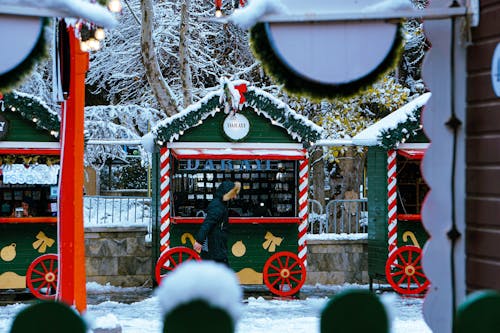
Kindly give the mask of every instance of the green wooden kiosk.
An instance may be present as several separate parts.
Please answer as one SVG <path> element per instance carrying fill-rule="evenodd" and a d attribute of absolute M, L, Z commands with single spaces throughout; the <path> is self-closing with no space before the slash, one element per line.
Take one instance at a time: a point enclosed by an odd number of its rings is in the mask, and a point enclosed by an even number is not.
<path fill-rule="evenodd" d="M 368 146 L 367 158 L 368 216 L 368 270 L 371 286 L 374 280 L 385 280 L 400 294 L 420 294 L 428 288 L 429 283 L 422 270 L 421 259 L 422 249 L 428 237 L 421 221 L 420 212 L 428 187 L 422 177 L 420 165 L 429 141 L 420 128 L 420 110 L 430 96 L 430 92 L 419 97 L 368 128 L 353 138 L 353 144 Z"/>
<path fill-rule="evenodd" d="M 60 146 L 58 138 L 59 130 L 59 121 L 57 115 L 52 113 L 49 107 L 34 96 L 14 92 L 0 96 L 0 266 L 0 290 L 20 290 L 28 288 L 36 297 L 50 299 L 55 297 L 57 281 L 57 202 Z M 28 213 L 24 213 L 20 205 L 29 203 Z"/>
<path fill-rule="evenodd" d="M 307 230 L 308 160 L 307 147 L 321 137 L 322 129 L 270 94 L 256 87 L 248 86 L 248 82 L 223 80 L 221 88 L 208 94 L 197 103 L 190 106 L 178 114 L 158 124 L 148 136 L 154 141 L 153 184 L 153 215 L 156 222 L 153 243 L 159 245 L 155 251 L 155 278 L 157 282 L 181 261 L 199 257 L 192 249 L 195 234 L 203 220 L 206 208 L 213 197 L 214 191 L 223 180 L 241 181 L 242 188 L 238 198 L 230 203 L 230 238 L 228 242 L 230 267 L 237 273 L 241 284 L 248 285 L 265 284 L 275 294 L 287 296 L 297 293 L 305 281 L 306 251 L 305 235 Z"/>

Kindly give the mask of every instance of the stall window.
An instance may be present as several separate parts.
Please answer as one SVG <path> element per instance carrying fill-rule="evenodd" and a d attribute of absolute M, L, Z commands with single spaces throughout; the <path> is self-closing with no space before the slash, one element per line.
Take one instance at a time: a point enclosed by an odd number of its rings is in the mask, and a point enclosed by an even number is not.
<path fill-rule="evenodd" d="M 421 160 L 419 159 L 409 159 L 403 156 L 398 156 L 397 161 L 397 172 L 398 204 L 398 214 L 420 214 L 421 209 L 424 198 L 429 189 L 422 176 L 420 168 Z"/>
<path fill-rule="evenodd" d="M 297 217 L 297 161 L 259 160 L 209 160 L 177 159 L 173 158 L 173 173 L 172 182 L 174 215 L 182 217 L 204 217 L 207 206 L 214 197 L 215 190 L 223 180 L 240 181 L 242 185 L 242 189 L 238 198 L 230 202 L 230 215 L 242 217 Z"/>

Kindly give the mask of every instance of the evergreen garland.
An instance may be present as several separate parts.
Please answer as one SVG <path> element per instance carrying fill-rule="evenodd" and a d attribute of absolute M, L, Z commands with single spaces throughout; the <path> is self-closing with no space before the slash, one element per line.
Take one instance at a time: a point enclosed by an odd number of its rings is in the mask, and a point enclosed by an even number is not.
<path fill-rule="evenodd" d="M 60 129 L 60 121 L 58 116 L 46 105 L 34 97 L 30 97 L 29 95 L 16 92 L 4 94 L 2 99 L 0 99 L 0 111 L 4 111 L 6 110 L 19 113 L 24 119 L 31 121 L 36 124 L 37 128 L 48 131 L 55 137 L 58 137 Z"/>
<path fill-rule="evenodd" d="M 298 139 L 303 142 L 307 143 L 317 141 L 322 135 L 322 129 L 303 116 L 299 115 L 282 102 L 277 103 L 274 99 L 267 96 L 267 93 L 249 86 L 247 91 L 244 95 L 246 99 L 246 105 L 252 107 L 253 111 L 260 114 L 284 127 L 291 136 Z M 196 107 L 190 107 L 182 112 L 171 117 L 164 123 L 159 125 L 154 131 L 158 144 L 162 145 L 163 143 L 170 142 L 182 135 L 185 130 L 201 125 L 204 120 L 210 116 L 214 116 L 218 112 L 224 112 L 224 105 L 220 102 L 220 98 L 223 93 L 222 90 L 205 97 L 201 100 Z"/>
<path fill-rule="evenodd" d="M 258 23 L 250 31 L 250 45 L 255 57 L 260 61 L 266 73 L 274 80 L 278 83 L 283 85 L 284 90 L 295 95 L 307 97 L 318 102 L 323 99 L 328 99 L 332 100 L 336 98 L 357 95 L 360 91 L 368 89 L 372 84 L 378 80 L 397 65 L 403 50 L 403 44 L 402 27 L 401 22 L 398 26 L 396 37 L 390 51 L 384 60 L 373 71 L 362 78 L 348 83 L 336 84 L 327 84 L 314 81 L 298 75 L 288 68 L 276 55 L 267 36 L 265 23 Z"/>
<path fill-rule="evenodd" d="M 398 144 L 403 143 L 412 139 L 416 137 L 420 132 L 422 128 L 421 123 L 421 108 L 416 108 L 410 116 L 404 122 L 398 123 L 396 127 L 384 130 L 380 133 L 378 137 L 379 145 L 385 149 L 390 150 L 396 148 Z"/>
<path fill-rule="evenodd" d="M 6 92 L 12 90 L 30 74 L 37 62 L 48 56 L 48 49 L 45 34 L 45 29 L 49 22 L 49 19 L 45 18 L 41 18 L 42 22 L 40 34 L 37 42 L 31 52 L 19 65 L 7 72 L 0 75 L 0 92 Z M 1 52 L 9 52 L 5 46 Z"/>

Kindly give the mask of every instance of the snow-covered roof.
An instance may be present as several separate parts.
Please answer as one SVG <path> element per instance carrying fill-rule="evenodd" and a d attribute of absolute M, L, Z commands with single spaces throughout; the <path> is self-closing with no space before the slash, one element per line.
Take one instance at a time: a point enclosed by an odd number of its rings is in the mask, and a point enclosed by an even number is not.
<path fill-rule="evenodd" d="M 374 146 L 380 144 L 382 132 L 395 128 L 400 124 L 405 122 L 416 110 L 426 104 L 431 96 L 431 92 L 427 92 L 411 101 L 403 106 L 364 130 L 353 137 L 352 142 L 354 145 L 363 146 Z"/>
<path fill-rule="evenodd" d="M 117 22 L 111 12 L 105 7 L 97 3 L 93 3 L 86 0 L 0 0 L 0 13 L 5 14 L 19 15 L 36 16 L 59 17 L 79 18 L 87 20 L 104 27 L 113 27 Z"/>
<path fill-rule="evenodd" d="M 230 82 L 233 87 L 238 85 L 247 84 L 247 90 L 244 94 L 246 101 L 244 105 L 250 106 L 256 113 L 263 116 L 271 121 L 273 125 L 282 127 L 295 139 L 301 142 L 314 142 L 322 137 L 324 132 L 322 127 L 317 125 L 305 117 L 292 110 L 287 104 L 270 94 L 259 88 L 248 85 L 248 82 L 240 80 Z M 143 138 L 143 143 L 147 150 L 152 147 L 152 140 L 156 143 L 161 143 L 172 142 L 182 136 L 185 130 L 201 125 L 209 116 L 214 116 L 219 112 L 224 112 L 225 93 L 222 85 L 221 88 L 208 94 L 198 102 L 191 105 L 179 113 L 156 124 L 150 133 Z"/>

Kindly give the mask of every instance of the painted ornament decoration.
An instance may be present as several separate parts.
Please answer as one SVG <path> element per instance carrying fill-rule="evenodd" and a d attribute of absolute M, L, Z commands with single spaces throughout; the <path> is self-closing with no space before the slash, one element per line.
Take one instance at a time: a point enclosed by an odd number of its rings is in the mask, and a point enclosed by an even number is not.
<path fill-rule="evenodd" d="M 0 252 L 0 257 L 3 261 L 8 262 L 12 261 L 16 256 L 16 243 L 13 243 L 9 245 L 2 248 Z"/>
<path fill-rule="evenodd" d="M 400 21 L 370 20 L 363 21 L 351 19 L 366 13 L 382 13 L 390 10 L 377 4 L 381 1 L 371 0 L 348 1 L 342 0 L 314 0 L 310 1 L 292 0 L 283 0 L 286 12 L 282 15 L 283 19 L 256 24 L 250 31 L 250 43 L 255 56 L 260 60 L 266 73 L 290 93 L 315 99 L 330 99 L 354 95 L 367 88 L 396 66 L 401 54 L 403 43 Z M 338 19 L 332 20 L 318 20 L 319 14 L 330 14 Z M 298 16 L 302 19 L 293 19 Z"/>

